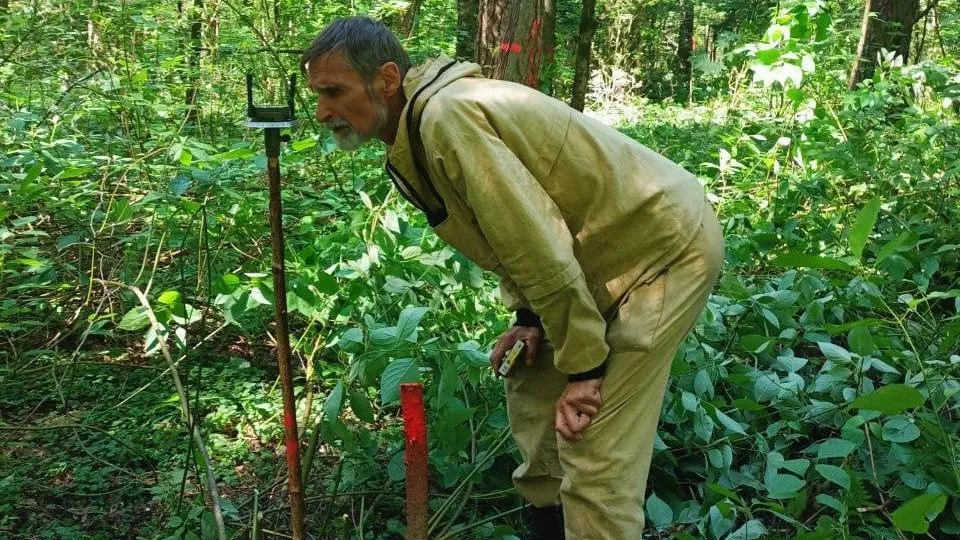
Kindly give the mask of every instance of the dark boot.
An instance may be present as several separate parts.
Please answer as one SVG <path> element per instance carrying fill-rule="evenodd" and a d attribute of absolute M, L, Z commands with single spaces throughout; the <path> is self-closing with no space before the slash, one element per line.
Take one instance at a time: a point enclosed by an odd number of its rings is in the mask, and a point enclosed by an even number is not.
<path fill-rule="evenodd" d="M 565 540 L 563 515 L 561 505 L 538 508 L 536 507 L 528 507 L 526 511 L 528 528 L 528 535 L 524 537 L 524 540 Z"/>

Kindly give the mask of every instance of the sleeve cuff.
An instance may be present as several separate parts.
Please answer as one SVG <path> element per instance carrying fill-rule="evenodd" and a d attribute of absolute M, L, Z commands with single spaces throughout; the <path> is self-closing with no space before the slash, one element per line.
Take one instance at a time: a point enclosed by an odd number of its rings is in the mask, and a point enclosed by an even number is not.
<path fill-rule="evenodd" d="M 607 366 L 606 361 L 605 361 L 598 366 L 588 371 L 574 374 L 568 375 L 568 382 L 574 382 L 602 378 L 605 374 Z"/>
<path fill-rule="evenodd" d="M 524 326 L 535 327 L 543 329 L 543 326 L 540 318 L 537 314 L 530 310 L 525 308 L 521 308 L 515 312 L 516 320 L 512 326 Z"/>

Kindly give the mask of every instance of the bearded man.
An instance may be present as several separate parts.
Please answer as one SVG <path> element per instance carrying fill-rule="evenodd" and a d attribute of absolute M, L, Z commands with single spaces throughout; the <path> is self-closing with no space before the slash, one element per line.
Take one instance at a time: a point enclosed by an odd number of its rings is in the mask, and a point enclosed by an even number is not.
<path fill-rule="evenodd" d="M 494 370 L 517 340 L 526 342 L 526 359 L 504 381 L 510 425 L 524 460 L 512 475 L 519 493 L 531 503 L 530 538 L 549 540 L 636 540 L 642 533 L 644 494 L 659 414 L 674 353 L 701 313 L 723 263 L 723 236 L 698 180 L 674 163 L 611 128 L 529 87 L 482 77 L 480 66 L 441 57 L 414 68 L 396 37 L 382 24 L 364 17 L 350 17 L 330 23 L 303 54 L 301 64 L 317 97 L 316 119 L 330 128 L 340 148 L 351 149 L 374 137 L 389 145 L 386 169 L 401 194 L 424 213 L 435 233 L 483 268 L 499 275 L 504 303 L 518 314 L 515 326 L 500 337 L 490 356 Z"/>

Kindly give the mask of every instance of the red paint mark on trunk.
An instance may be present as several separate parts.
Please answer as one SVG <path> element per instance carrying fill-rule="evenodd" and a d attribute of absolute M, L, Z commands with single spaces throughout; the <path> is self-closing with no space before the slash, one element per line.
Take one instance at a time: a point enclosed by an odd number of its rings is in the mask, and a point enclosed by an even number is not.
<path fill-rule="evenodd" d="M 514 43 L 506 42 L 501 42 L 500 47 L 500 51 L 504 53 L 508 52 L 514 54 L 522 52 L 522 45 L 518 42 L 512 42 Z"/>

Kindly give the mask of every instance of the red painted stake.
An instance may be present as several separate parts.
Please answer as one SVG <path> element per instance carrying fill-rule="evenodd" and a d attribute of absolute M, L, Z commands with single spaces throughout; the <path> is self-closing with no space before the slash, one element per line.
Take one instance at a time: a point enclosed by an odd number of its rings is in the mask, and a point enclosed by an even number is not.
<path fill-rule="evenodd" d="M 403 383 L 401 387 L 401 403 L 405 434 L 405 452 L 404 461 L 406 473 L 406 487 L 407 527 L 406 540 L 427 540 L 428 490 L 427 436 L 422 387 L 421 383 Z"/>

